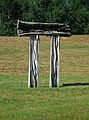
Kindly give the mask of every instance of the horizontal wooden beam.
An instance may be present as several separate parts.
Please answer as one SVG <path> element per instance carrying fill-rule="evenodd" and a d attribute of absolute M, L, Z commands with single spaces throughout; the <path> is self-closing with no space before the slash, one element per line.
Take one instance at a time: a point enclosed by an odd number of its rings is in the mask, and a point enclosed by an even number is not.
<path fill-rule="evenodd" d="M 48 35 L 49 36 L 53 35 L 56 36 L 54 35 L 60 36 L 58 35 L 62 36 L 67 37 L 71 36 L 71 33 L 69 32 L 63 32 L 49 31 L 42 31 L 38 32 L 40 31 L 33 32 L 29 32 L 27 33 L 23 31 L 19 30 L 18 31 L 18 36 L 23 36 L 36 35 Z"/>
<path fill-rule="evenodd" d="M 39 34 L 37 35 L 55 35 L 66 36 L 70 36 L 71 34 L 69 26 L 65 24 L 57 23 L 46 23 L 32 22 L 26 22 L 19 20 L 18 19 L 17 26 L 17 31 L 19 36 L 24 36 L 35 35 Z"/>

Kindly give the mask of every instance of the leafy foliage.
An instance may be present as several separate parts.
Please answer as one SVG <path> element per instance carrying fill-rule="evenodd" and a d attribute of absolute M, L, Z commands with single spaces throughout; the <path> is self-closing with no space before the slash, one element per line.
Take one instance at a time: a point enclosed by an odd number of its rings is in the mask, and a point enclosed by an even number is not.
<path fill-rule="evenodd" d="M 25 20 L 25 21 L 48 22 L 57 22 L 66 23 L 70 25 L 71 29 L 73 34 L 88 34 L 89 32 L 89 0 L 29 0 L 31 1 L 27 0 L 0 0 L 0 35 L 16 35 L 16 24 L 18 19 Z"/>

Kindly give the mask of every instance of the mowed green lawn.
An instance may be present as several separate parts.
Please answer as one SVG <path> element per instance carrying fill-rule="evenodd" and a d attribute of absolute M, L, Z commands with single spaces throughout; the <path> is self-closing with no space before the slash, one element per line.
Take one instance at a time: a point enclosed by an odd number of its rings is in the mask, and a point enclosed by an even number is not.
<path fill-rule="evenodd" d="M 37 88 L 27 88 L 27 84 L 28 64 L 28 37 L 0 37 L 0 120 L 89 120 L 89 66 L 89 35 L 84 36 L 84 35 L 80 36 L 76 35 L 78 36 L 74 36 L 67 38 L 61 38 L 61 58 L 60 62 L 61 62 L 60 84 L 61 87 L 57 88 L 50 88 L 48 87 L 49 83 L 49 72 L 50 64 L 49 66 L 50 58 L 49 54 L 50 52 L 50 38 L 48 37 L 40 37 L 39 61 L 39 87 Z"/>

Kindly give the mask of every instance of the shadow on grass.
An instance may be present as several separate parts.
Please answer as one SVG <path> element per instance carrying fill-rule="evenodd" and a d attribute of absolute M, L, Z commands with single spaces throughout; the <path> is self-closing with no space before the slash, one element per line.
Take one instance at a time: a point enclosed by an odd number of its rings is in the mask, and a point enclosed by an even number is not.
<path fill-rule="evenodd" d="M 89 83 L 65 83 L 67 84 L 63 84 L 59 87 L 63 87 L 76 86 L 85 86 L 89 85 Z"/>

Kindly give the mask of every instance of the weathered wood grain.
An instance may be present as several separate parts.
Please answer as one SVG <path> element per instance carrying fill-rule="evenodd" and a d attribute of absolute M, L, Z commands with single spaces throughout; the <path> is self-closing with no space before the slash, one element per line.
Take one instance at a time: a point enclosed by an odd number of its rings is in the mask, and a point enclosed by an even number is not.
<path fill-rule="evenodd" d="M 23 36 L 34 35 L 57 35 L 66 36 L 70 36 L 71 35 L 70 28 L 68 25 L 59 23 L 47 23 L 33 22 L 26 22 L 18 20 L 17 25 L 17 31 L 19 36 Z"/>
<path fill-rule="evenodd" d="M 28 87 L 37 87 L 38 85 L 38 56 L 39 44 L 38 46 L 39 40 L 39 36 L 37 35 L 32 35 L 30 36 L 29 45 L 29 66 L 28 79 Z"/>
<path fill-rule="evenodd" d="M 59 55 L 60 50 L 59 52 L 60 48 L 60 36 L 51 36 L 50 47 L 50 78 L 49 87 L 58 87 L 59 86 L 59 82 L 60 70 L 60 55 L 59 57 L 60 53 Z"/>
<path fill-rule="evenodd" d="M 28 87 L 37 87 L 38 85 L 38 58 L 39 42 L 39 35 L 49 35 L 51 37 L 50 44 L 50 76 L 49 87 L 57 87 L 59 86 L 60 72 L 60 37 L 63 36 L 65 37 L 66 35 L 67 37 L 71 36 L 70 27 L 68 25 L 59 23 L 47 23 L 31 22 L 26 22 L 18 20 L 17 25 L 17 31 L 19 36 L 30 36 L 29 45 L 29 65 L 28 82 Z"/>

